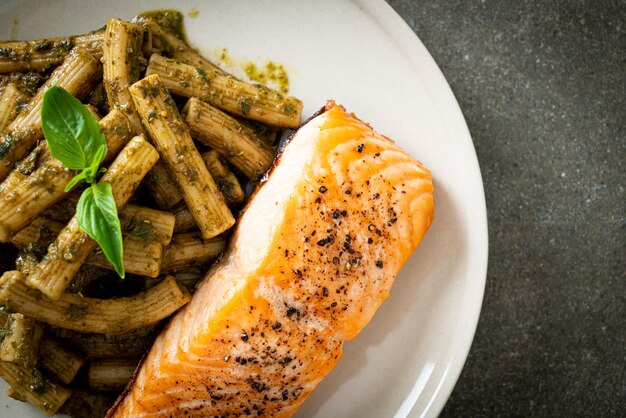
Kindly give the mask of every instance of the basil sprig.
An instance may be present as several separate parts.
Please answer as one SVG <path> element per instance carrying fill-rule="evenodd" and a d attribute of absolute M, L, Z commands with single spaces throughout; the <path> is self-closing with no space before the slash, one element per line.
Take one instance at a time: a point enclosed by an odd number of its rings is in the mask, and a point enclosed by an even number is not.
<path fill-rule="evenodd" d="M 44 95 L 41 113 L 42 129 L 52 156 L 56 158 L 71 170 L 82 170 L 65 186 L 66 193 L 82 180 L 91 185 L 83 191 L 78 203 L 76 213 L 79 227 L 96 241 L 107 258 L 113 265 L 118 275 L 123 278 L 125 274 L 123 263 L 123 248 L 121 227 L 110 183 L 97 182 L 98 175 L 106 170 L 99 167 L 107 153 L 106 141 L 97 121 L 82 103 L 64 89 L 54 85 Z"/>

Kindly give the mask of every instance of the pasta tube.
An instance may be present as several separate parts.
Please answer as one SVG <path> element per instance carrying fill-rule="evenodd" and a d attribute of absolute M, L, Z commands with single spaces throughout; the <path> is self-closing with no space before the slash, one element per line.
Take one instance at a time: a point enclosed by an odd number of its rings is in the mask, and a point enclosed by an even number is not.
<path fill-rule="evenodd" d="M 187 232 L 194 230 L 197 230 L 197 225 L 194 218 L 184 202 L 175 207 L 173 210 L 173 214 L 175 215 L 175 226 L 174 230 L 176 233 Z"/>
<path fill-rule="evenodd" d="M 136 362 L 123 359 L 110 359 L 108 360 L 103 360 L 91 363 L 88 370 L 88 383 L 90 388 L 99 391 L 115 391 L 122 390 L 130 380 L 137 366 Z"/>
<path fill-rule="evenodd" d="M 143 36 L 143 29 L 141 25 L 122 21 L 116 18 L 110 18 L 106 27 L 103 55 L 103 82 L 107 95 L 110 108 L 118 108 L 123 109 L 130 120 L 136 133 L 143 133 L 141 121 L 134 109 L 134 105 L 129 95 L 128 88 L 131 84 L 138 80 L 145 64 L 141 48 Z"/>
<path fill-rule="evenodd" d="M 16 117 L 19 112 L 27 103 L 27 97 L 19 91 L 17 87 L 14 83 L 10 83 L 5 88 L 0 99 L 0 132 Z"/>
<path fill-rule="evenodd" d="M 191 233 L 177 234 L 173 236 L 172 243 L 165 249 L 163 258 L 162 269 L 162 273 L 169 273 L 179 271 L 197 264 L 204 263 L 217 257 L 225 249 L 226 240 L 222 237 L 215 237 L 205 241 L 198 233 Z"/>
<path fill-rule="evenodd" d="M 65 402 L 59 411 L 59 413 L 74 418 L 84 418 L 105 417 L 108 410 L 115 400 L 116 396 L 109 393 L 104 393 L 102 392 L 96 393 L 89 390 L 81 389 L 73 389 L 73 392 L 69 399 Z"/>
<path fill-rule="evenodd" d="M 237 178 L 227 167 L 220 157 L 219 153 L 214 150 L 205 152 L 201 155 L 210 173 L 224 197 L 229 204 L 236 204 L 241 203 L 245 200 L 245 195 Z"/>
<path fill-rule="evenodd" d="M 138 360 L 145 352 L 156 335 L 157 327 L 153 326 L 147 326 L 130 332 L 109 334 L 99 333 L 84 333 L 62 328 L 51 327 L 50 331 L 53 335 L 69 345 L 90 360 L 112 358 L 126 358 Z"/>
<path fill-rule="evenodd" d="M 77 354 L 70 350 L 63 344 L 53 338 L 47 336 L 42 339 L 39 354 L 40 364 L 42 368 L 63 383 L 68 384 L 73 381 L 78 372 L 85 362 L 85 360 Z"/>
<path fill-rule="evenodd" d="M 9 362 L 0 362 L 0 377 L 6 381 L 14 391 L 18 393 L 19 397 L 32 404 L 42 411 L 48 416 L 52 416 L 63 404 L 71 396 L 71 391 L 65 387 L 50 380 L 37 369 L 26 369 Z"/>
<path fill-rule="evenodd" d="M 212 106 L 197 99 L 193 98 L 189 100 L 185 120 L 193 137 L 200 142 L 211 147 L 236 167 L 247 177 L 253 180 L 258 179 L 270 166 L 274 158 L 274 154 L 252 130 L 244 126 L 228 115 Z"/>
<path fill-rule="evenodd" d="M 151 277 L 157 277 L 160 272 L 163 253 L 163 245 L 158 241 L 149 241 L 142 239 L 135 238 L 126 235 L 123 239 L 123 262 L 124 268 L 127 273 Z M 113 266 L 97 246 L 86 259 L 85 263 L 99 267 L 114 270 Z"/>
<path fill-rule="evenodd" d="M 167 167 L 166 163 L 159 160 L 145 178 L 144 183 L 157 205 L 162 209 L 167 210 L 184 200 L 177 184 L 170 174 Z"/>
<path fill-rule="evenodd" d="M 55 38 L 27 41 L 12 41 L 0 42 L 0 73 L 22 72 L 29 71 L 44 71 L 54 67 L 62 63 L 65 58 L 75 46 L 81 47 L 98 59 L 102 56 L 102 48 L 104 36 L 104 30 L 98 30 L 86 34 L 73 36 L 62 38 Z"/>
<path fill-rule="evenodd" d="M 175 103 L 167 91 L 160 82 L 158 76 L 149 76 L 130 87 L 130 92 L 139 113 L 156 146 L 181 190 L 184 199 L 199 227 L 204 238 L 209 239 L 228 229 L 234 224 L 235 220 L 201 158 L 186 127 L 179 114 Z"/>
<path fill-rule="evenodd" d="M 24 275 L 17 271 L 5 272 L 0 281 L 0 303 L 12 310 L 19 312 L 49 324 L 82 332 L 107 333 L 118 333 L 131 331 L 151 325 L 170 315 L 189 301 L 190 295 L 186 289 L 177 283 L 176 279 L 170 276 L 156 286 L 132 296 L 110 299 L 98 299 L 83 297 L 77 294 L 64 293 L 57 301 L 42 297 L 41 293 L 25 284 Z"/>
<path fill-rule="evenodd" d="M 174 229 L 176 219 L 174 214 L 133 204 L 127 204 L 119 213 L 120 220 L 122 229 L 130 236 L 138 240 L 149 241 L 156 241 L 165 246 L 170 243 Z"/>
<path fill-rule="evenodd" d="M 156 241 L 165 246 L 170 243 L 174 229 L 176 218 L 174 214 L 133 204 L 128 204 L 118 212 L 122 229 L 126 235 L 140 241 Z M 63 227 L 63 223 L 41 216 L 35 219 L 11 238 L 11 243 L 22 250 L 29 247 L 31 251 L 38 253 L 45 253 L 46 248 L 56 237 Z M 72 204 L 70 211 L 76 208 L 76 201 L 71 198 Z M 72 213 L 65 222 L 71 218 Z"/>
<path fill-rule="evenodd" d="M 285 96 L 279 92 L 260 84 L 251 84 L 237 80 L 232 77 L 219 74 L 202 67 L 196 67 L 163 57 L 154 53 L 150 58 L 146 72 L 146 76 L 155 74 L 160 76 L 163 84 L 174 94 L 186 97 L 197 97 L 216 107 L 234 114 L 276 126 L 291 128 L 295 128 L 299 126 L 303 105 L 301 101 L 295 97 Z"/>
<path fill-rule="evenodd" d="M 32 368 L 36 365 L 39 352 L 40 343 L 43 335 L 43 331 L 39 323 L 35 320 L 18 313 L 13 313 L 8 315 L 7 321 L 3 329 L 3 337 L 0 343 L 0 361 L 11 362 L 28 369 Z"/>

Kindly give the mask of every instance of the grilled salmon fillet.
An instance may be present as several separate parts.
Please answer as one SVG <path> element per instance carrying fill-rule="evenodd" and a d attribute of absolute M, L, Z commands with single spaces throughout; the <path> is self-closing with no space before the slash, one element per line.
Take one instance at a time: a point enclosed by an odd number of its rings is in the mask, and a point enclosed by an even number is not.
<path fill-rule="evenodd" d="M 132 382 L 108 413 L 108 417 L 179 417 L 292 416 L 309 395 L 340 359 L 344 342 L 353 339 L 370 320 L 388 294 L 396 276 L 427 231 L 433 219 L 433 187 L 431 173 L 387 138 L 330 101 L 321 112 L 302 126 L 287 144 L 245 210 L 225 254 L 210 270 L 188 305 L 175 316 L 158 338 L 138 369 Z"/>

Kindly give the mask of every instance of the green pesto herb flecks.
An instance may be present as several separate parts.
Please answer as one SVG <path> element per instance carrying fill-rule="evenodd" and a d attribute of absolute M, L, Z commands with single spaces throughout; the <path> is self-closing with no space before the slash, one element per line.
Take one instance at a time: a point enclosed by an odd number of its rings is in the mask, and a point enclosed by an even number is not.
<path fill-rule="evenodd" d="M 68 168 L 74 170 L 82 170 L 66 185 L 65 192 L 69 191 L 79 182 L 84 181 L 91 185 L 83 193 L 79 200 L 76 213 L 78 224 L 102 249 L 106 257 L 113 265 L 119 276 L 123 278 L 125 274 L 123 263 L 123 247 L 121 229 L 111 185 L 105 182 L 97 182 L 98 176 L 106 169 L 99 167 L 107 153 L 106 141 L 97 121 L 81 102 L 62 88 L 54 85 L 44 95 L 41 113 L 42 129 L 52 155 L 60 161 Z"/>

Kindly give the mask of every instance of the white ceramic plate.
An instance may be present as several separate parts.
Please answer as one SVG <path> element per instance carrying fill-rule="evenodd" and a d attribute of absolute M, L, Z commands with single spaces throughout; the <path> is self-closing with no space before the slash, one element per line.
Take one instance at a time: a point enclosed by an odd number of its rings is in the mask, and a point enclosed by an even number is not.
<path fill-rule="evenodd" d="M 12 32 L 20 39 L 79 33 L 103 26 L 110 15 L 129 19 L 139 11 L 167 7 L 187 12 L 197 9 L 198 17 L 186 19 L 189 38 L 204 54 L 226 46 L 232 56 L 262 63 L 268 59 L 284 63 L 291 74 L 291 93 L 304 99 L 306 117 L 332 98 L 391 138 L 432 171 L 436 188 L 436 216 L 431 230 L 397 279 L 390 297 L 359 337 L 346 345 L 344 358 L 305 403 L 297 417 L 436 417 L 443 407 L 461 371 L 474 334 L 481 306 L 487 267 L 487 222 L 483 186 L 473 144 L 461 112 L 443 76 L 427 51 L 411 30 L 387 4 L 380 0 L 343 1 L 195 0 L 187 1 L 147 0 L 139 1 L 3 0 L 0 6 L 0 38 L 8 39 Z M 25 418 L 43 416 L 29 406 L 7 398 L 2 391 L 0 395 L 0 417 Z"/>

